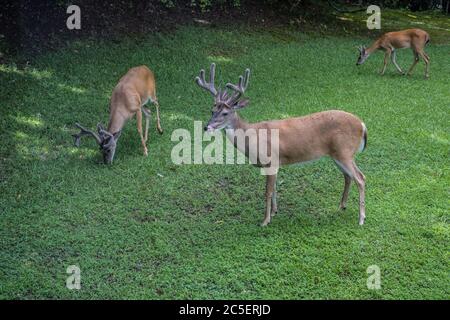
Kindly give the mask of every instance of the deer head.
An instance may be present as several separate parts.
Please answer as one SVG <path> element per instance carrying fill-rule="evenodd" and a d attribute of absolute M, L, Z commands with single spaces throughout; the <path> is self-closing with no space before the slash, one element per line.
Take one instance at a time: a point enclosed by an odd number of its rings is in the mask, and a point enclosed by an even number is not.
<path fill-rule="evenodd" d="M 104 127 L 99 123 L 97 127 L 98 134 L 81 126 L 79 123 L 74 124 L 81 130 L 80 133 L 72 135 L 75 139 L 74 144 L 79 148 L 81 137 L 87 135 L 92 137 L 95 139 L 99 146 L 103 156 L 103 160 L 105 164 L 112 164 L 115 153 L 117 142 L 120 136 L 121 130 L 115 133 L 111 133 L 104 129 Z"/>
<path fill-rule="evenodd" d="M 360 65 L 364 63 L 365 62 L 369 55 L 365 47 L 363 46 L 359 46 L 361 47 L 357 47 L 359 51 L 359 55 L 358 59 L 356 63 L 356 65 Z"/>
<path fill-rule="evenodd" d="M 232 119 L 235 117 L 235 112 L 249 104 L 249 99 L 241 99 L 248 85 L 250 70 L 246 68 L 244 75 L 239 77 L 238 85 L 235 85 L 230 83 L 226 83 L 226 87 L 234 92 L 230 95 L 226 89 L 222 90 L 221 89 L 217 90 L 214 85 L 215 71 L 215 65 L 213 62 L 210 67 L 210 78 L 209 82 L 206 82 L 205 77 L 205 70 L 202 69 L 199 76 L 195 78 L 196 82 L 199 86 L 212 94 L 214 98 L 214 105 L 212 109 L 212 116 L 203 130 L 210 132 L 222 129 L 227 127 Z"/>

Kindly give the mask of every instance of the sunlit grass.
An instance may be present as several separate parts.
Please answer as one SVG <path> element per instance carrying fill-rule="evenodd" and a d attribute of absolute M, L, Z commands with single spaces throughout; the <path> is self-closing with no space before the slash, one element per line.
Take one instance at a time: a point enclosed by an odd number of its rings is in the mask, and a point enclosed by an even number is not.
<path fill-rule="evenodd" d="M 211 62 L 222 63 L 229 63 L 233 61 L 234 60 L 228 57 L 222 56 L 208 56 L 208 60 L 213 61 Z"/>
<path fill-rule="evenodd" d="M 84 89 L 71 86 L 69 86 L 62 84 L 58 84 L 58 87 L 65 90 L 72 91 L 70 92 L 81 94 L 85 92 L 86 90 Z"/>
<path fill-rule="evenodd" d="M 51 77 L 52 73 L 48 70 L 39 70 L 32 68 L 28 68 L 25 70 L 18 69 L 17 66 L 13 65 L 8 65 L 0 64 L 0 74 L 3 73 L 15 74 L 22 75 L 27 75 L 34 78 L 38 80 L 47 79 Z"/>
<path fill-rule="evenodd" d="M 40 117 L 33 116 L 29 117 L 19 116 L 20 117 L 16 117 L 16 121 L 21 124 L 26 126 L 35 127 L 42 127 L 43 125 L 43 123 Z"/>

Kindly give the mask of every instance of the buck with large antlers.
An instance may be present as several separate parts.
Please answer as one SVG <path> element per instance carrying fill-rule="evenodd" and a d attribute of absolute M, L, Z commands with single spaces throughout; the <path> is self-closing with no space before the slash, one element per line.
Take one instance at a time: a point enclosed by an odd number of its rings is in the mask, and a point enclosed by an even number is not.
<path fill-rule="evenodd" d="M 160 134 L 164 133 L 160 125 L 159 104 L 156 96 L 155 79 L 151 70 L 145 66 L 139 66 L 130 69 L 119 81 L 112 93 L 110 104 L 110 118 L 107 130 L 99 123 L 97 126 L 97 133 L 87 129 L 76 123 L 76 126 L 81 130 L 79 134 L 74 134 L 75 141 L 75 145 L 79 146 L 81 137 L 85 135 L 93 137 L 99 145 L 103 158 L 104 164 L 111 164 L 113 160 L 118 140 L 122 129 L 127 120 L 136 114 L 137 122 L 137 127 L 140 137 L 144 155 L 148 155 L 147 145 L 149 124 L 151 111 L 143 106 L 148 102 L 155 104 L 157 116 L 157 129 Z M 145 135 L 143 134 L 142 125 L 142 112 L 146 118 Z"/>
<path fill-rule="evenodd" d="M 426 31 L 419 29 L 409 29 L 401 31 L 390 32 L 383 35 L 378 39 L 368 48 L 361 46 L 358 48 L 359 52 L 359 56 L 356 64 L 360 65 L 364 63 L 371 53 L 377 50 L 381 50 L 385 51 L 384 64 L 380 74 L 384 75 L 389 59 L 390 58 L 400 74 L 405 74 L 396 61 L 396 49 L 405 48 L 411 48 L 414 54 L 414 61 L 407 74 L 410 75 L 419 60 L 419 55 L 424 61 L 426 66 L 425 71 L 425 78 L 429 78 L 429 68 L 430 58 L 424 51 L 425 45 L 430 41 L 430 37 Z"/>
<path fill-rule="evenodd" d="M 256 150 L 247 144 L 253 139 L 248 139 L 243 144 L 237 142 L 236 131 L 256 133 L 256 139 L 267 139 L 263 141 L 258 140 L 258 146 L 266 144 L 266 150 L 278 150 L 278 164 L 282 165 L 305 162 L 318 159 L 324 156 L 330 156 L 344 175 L 344 189 L 340 205 L 340 209 L 345 209 L 352 179 L 356 184 L 359 191 L 359 224 L 363 225 L 365 217 L 365 177 L 356 165 L 354 158 L 356 153 L 365 149 L 367 141 L 367 132 L 366 127 L 360 119 L 353 115 L 344 111 L 334 110 L 320 112 L 301 117 L 253 123 L 248 123 L 239 116 L 237 111 L 249 104 L 249 100 L 242 97 L 248 85 L 250 70 L 246 70 L 244 76 L 240 76 L 237 85 L 229 83 L 225 86 L 232 91 L 231 95 L 225 90 L 217 90 L 214 84 L 215 64 L 211 64 L 209 83 L 205 79 L 205 70 L 200 70 L 200 77 L 195 77 L 198 85 L 212 94 L 215 99 L 211 118 L 205 127 L 206 131 L 225 129 L 227 136 L 237 149 L 250 157 L 257 159 L 255 164 L 260 167 L 259 154 L 251 154 Z M 261 226 L 267 225 L 271 221 L 271 217 L 277 212 L 276 191 L 277 167 L 275 171 L 267 175 L 266 182 L 266 202 L 265 216 Z M 278 132 L 278 148 L 273 148 L 271 134 L 259 134 L 260 131 L 273 131 Z"/>

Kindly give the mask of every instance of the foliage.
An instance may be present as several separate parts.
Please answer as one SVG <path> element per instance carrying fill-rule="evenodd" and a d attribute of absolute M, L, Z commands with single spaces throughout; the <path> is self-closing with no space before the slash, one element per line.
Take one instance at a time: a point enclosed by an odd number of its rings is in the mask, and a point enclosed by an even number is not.
<path fill-rule="evenodd" d="M 214 6 L 219 7 L 230 6 L 236 8 L 240 6 L 240 0 L 191 0 L 189 5 L 193 8 L 198 8 L 202 12 L 208 11 L 210 8 Z M 178 5 L 176 0 L 159 0 L 160 3 L 167 8 L 172 8 Z"/>

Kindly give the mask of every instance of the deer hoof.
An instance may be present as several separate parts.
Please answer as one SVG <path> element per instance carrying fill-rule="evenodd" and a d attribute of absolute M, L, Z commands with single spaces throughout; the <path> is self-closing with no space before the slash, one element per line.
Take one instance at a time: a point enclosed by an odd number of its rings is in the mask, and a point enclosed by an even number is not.
<path fill-rule="evenodd" d="M 277 213 L 278 212 L 277 207 L 273 207 L 271 210 L 271 217 L 275 216 Z"/>
<path fill-rule="evenodd" d="M 265 227 L 266 226 L 270 223 L 270 219 L 266 219 L 268 220 L 265 220 L 261 223 L 261 227 Z"/>
<path fill-rule="evenodd" d="M 359 225 L 362 226 L 364 225 L 364 221 L 365 219 L 364 218 L 360 218 L 359 221 Z"/>
<path fill-rule="evenodd" d="M 339 207 L 339 210 L 346 210 L 346 205 L 342 205 L 342 203 Z"/>

